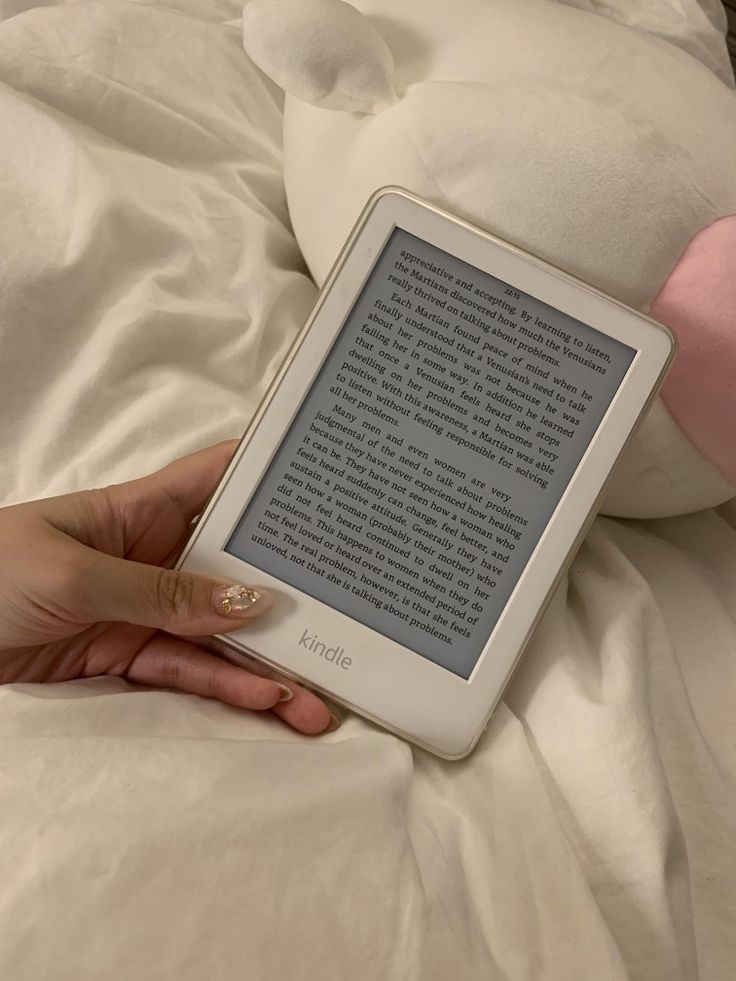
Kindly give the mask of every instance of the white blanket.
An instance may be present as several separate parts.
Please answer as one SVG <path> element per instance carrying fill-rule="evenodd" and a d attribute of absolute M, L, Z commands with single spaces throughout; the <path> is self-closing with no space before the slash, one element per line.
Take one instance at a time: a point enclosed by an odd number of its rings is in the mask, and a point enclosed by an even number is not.
<path fill-rule="evenodd" d="M 0 782 L 0 925 L 0 976 L 18 981 L 275 979 L 434 981 L 475 979 L 692 981 L 731 978 L 736 950 L 732 931 L 736 845 L 733 720 L 736 523 L 712 513 L 644 525 L 600 519 L 557 595 L 505 701 L 474 755 L 462 763 L 445 764 L 352 717 L 334 735 L 307 741 L 270 719 L 252 717 L 195 697 L 136 691 L 117 680 L 0 689 L 3 776 Z"/>
<path fill-rule="evenodd" d="M 332 736 L 306 740 L 277 723 L 193 697 L 145 691 L 108 679 L 52 687 L 15 685 L 0 691 L 0 977 L 21 981 L 300 979 L 418 981 L 446 979 L 717 981 L 732 976 L 736 955 L 732 926 L 736 905 L 736 749 L 733 701 L 736 676 L 736 509 L 656 522 L 598 520 L 558 592 L 499 711 L 471 759 L 443 763 L 351 716 Z M 40 6 L 27 0 L 0 0 L 0 492 L 10 501 L 128 477 L 242 428 L 315 296 L 291 233 L 280 179 L 280 100 L 239 49 L 238 4 L 224 0 L 120 0 Z"/>
<path fill-rule="evenodd" d="M 135 476 L 184 453 L 241 432 L 316 296 L 291 233 L 281 175 L 281 96 L 244 57 L 237 29 L 220 23 L 240 12 L 237 3 L 177 0 L 173 5 L 112 0 L 32 9 L 0 22 L 0 351 L 3 386 L 0 425 L 0 496 L 7 502 Z"/>

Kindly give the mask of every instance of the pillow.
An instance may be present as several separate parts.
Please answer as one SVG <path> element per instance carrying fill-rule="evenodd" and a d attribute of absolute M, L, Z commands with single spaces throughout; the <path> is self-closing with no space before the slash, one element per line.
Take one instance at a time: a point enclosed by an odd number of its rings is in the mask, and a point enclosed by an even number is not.
<path fill-rule="evenodd" d="M 671 42 L 573 6 L 537 0 L 467 0 L 429 6 L 421 0 L 360 0 L 354 5 L 365 14 L 364 49 L 370 48 L 377 28 L 393 54 L 395 102 L 385 108 L 326 105 L 307 92 L 306 81 L 345 61 L 339 47 L 302 48 L 300 75 L 292 62 L 285 112 L 285 175 L 290 210 L 299 244 L 317 281 L 322 281 L 369 194 L 384 183 L 402 185 L 515 243 L 635 307 L 660 313 L 679 334 L 681 354 L 663 394 L 622 460 L 604 508 L 614 515 L 652 517 L 691 511 L 721 503 L 733 496 L 736 476 L 736 395 L 729 379 L 736 376 L 736 312 L 728 272 L 736 261 L 732 236 L 714 223 L 736 212 L 736 93 L 699 60 Z M 244 46 L 274 78 L 287 53 L 299 49 L 306 16 L 297 0 L 281 0 L 277 33 L 269 0 L 251 0 L 244 23 Z M 685 289 L 664 283 L 693 281 L 691 241 L 702 266 L 714 262 L 719 274 L 682 310 Z M 312 0 L 308 15 L 328 25 L 344 6 L 336 0 Z M 356 76 L 366 69 L 367 61 L 352 66 Z"/>

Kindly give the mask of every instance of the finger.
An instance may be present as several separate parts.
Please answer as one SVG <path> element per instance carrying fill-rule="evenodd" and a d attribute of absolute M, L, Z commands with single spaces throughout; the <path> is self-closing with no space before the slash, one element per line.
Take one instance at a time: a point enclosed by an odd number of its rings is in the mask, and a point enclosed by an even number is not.
<path fill-rule="evenodd" d="M 316 735 L 336 729 L 340 724 L 338 719 L 318 696 L 308 690 L 296 685 L 291 685 L 294 695 L 293 699 L 284 702 L 273 707 L 272 712 L 295 729 L 305 734 Z"/>
<path fill-rule="evenodd" d="M 273 712 L 294 728 L 306 734 L 314 735 L 332 731 L 339 727 L 340 721 L 330 710 L 320 696 L 292 680 L 282 675 L 276 675 L 273 669 L 249 655 L 239 652 L 233 662 L 240 665 L 253 674 L 266 678 L 280 679 L 293 691 L 293 699 L 274 707 Z M 221 657 L 230 658 L 232 654 L 225 647 L 221 652 Z"/>
<path fill-rule="evenodd" d="M 238 442 L 231 439 L 175 461 L 154 474 L 104 488 L 73 493 L 22 506 L 39 512 L 47 524 L 76 541 L 105 553 L 155 565 L 172 565 L 193 530 L 192 521 L 202 512 L 226 469 Z"/>
<path fill-rule="evenodd" d="M 217 700 L 235 707 L 259 711 L 268 710 L 292 697 L 292 689 L 279 682 L 254 675 L 184 640 L 157 634 L 143 646 L 126 671 L 126 677 L 131 681 L 155 687 L 164 687 Z"/>
<path fill-rule="evenodd" d="M 262 588 L 117 558 L 79 545 L 75 560 L 75 580 L 72 591 L 77 620 L 85 623 L 113 621 L 161 629 L 184 636 L 204 636 L 240 629 L 254 618 L 267 612 L 273 604 L 273 597 Z"/>
<path fill-rule="evenodd" d="M 154 473 L 108 488 L 109 493 L 120 496 L 125 502 L 132 497 L 138 504 L 148 498 L 158 501 L 163 497 L 171 499 L 188 522 L 201 513 L 214 489 L 222 477 L 238 444 L 238 440 L 227 440 L 176 460 Z"/>

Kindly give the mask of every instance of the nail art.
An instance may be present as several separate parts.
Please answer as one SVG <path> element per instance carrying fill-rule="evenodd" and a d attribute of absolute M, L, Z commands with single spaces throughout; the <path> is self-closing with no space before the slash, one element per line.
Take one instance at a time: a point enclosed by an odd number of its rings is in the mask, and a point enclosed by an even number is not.
<path fill-rule="evenodd" d="M 218 612 L 225 616 L 238 616 L 250 610 L 263 598 L 263 594 L 248 586 L 236 584 L 229 586 L 219 587 L 216 592 L 215 606 Z"/>

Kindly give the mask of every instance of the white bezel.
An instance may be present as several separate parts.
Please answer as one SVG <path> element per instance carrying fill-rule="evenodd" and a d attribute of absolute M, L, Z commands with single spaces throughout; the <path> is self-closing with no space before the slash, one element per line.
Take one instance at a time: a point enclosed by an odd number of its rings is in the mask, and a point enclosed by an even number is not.
<path fill-rule="evenodd" d="M 587 530 L 612 468 L 656 392 L 675 351 L 675 339 L 667 328 L 545 263 L 397 188 L 382 188 L 371 198 L 326 282 L 315 307 L 250 424 L 225 475 L 180 559 L 179 568 L 267 588 L 276 595 L 275 609 L 246 629 L 218 637 L 218 648 L 237 661 L 240 654 L 253 657 L 445 758 L 456 759 L 468 754 L 482 732 L 554 588 Z M 626 344 L 638 352 L 518 582 L 470 677 L 466 680 L 222 550 L 287 431 L 390 234 L 397 226 Z M 346 671 L 298 646 L 304 629 L 342 647 L 353 661 Z"/>

